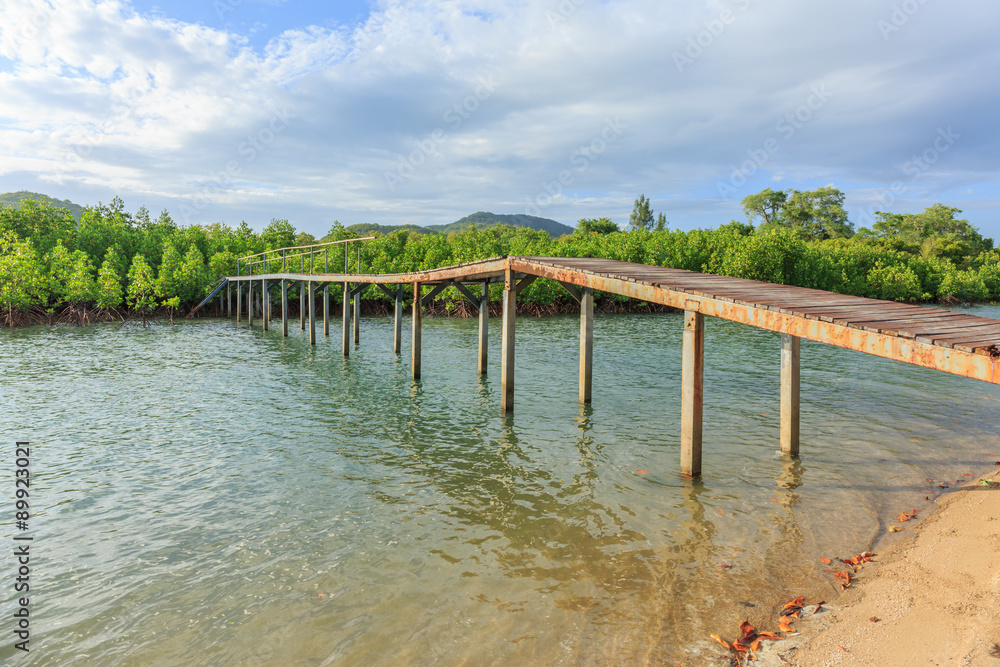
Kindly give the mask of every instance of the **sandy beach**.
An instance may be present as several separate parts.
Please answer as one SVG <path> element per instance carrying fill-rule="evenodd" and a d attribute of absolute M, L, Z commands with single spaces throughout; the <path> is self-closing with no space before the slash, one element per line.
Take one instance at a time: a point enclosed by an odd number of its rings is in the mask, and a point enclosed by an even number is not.
<path fill-rule="evenodd" d="M 918 521 L 903 524 L 902 537 L 864 567 L 846 593 L 823 612 L 803 617 L 800 636 L 773 643 L 759 664 L 790 664 L 799 667 L 827 666 L 890 667 L 899 665 L 978 666 L 1000 665 L 1000 468 L 938 499 L 939 507 Z"/>

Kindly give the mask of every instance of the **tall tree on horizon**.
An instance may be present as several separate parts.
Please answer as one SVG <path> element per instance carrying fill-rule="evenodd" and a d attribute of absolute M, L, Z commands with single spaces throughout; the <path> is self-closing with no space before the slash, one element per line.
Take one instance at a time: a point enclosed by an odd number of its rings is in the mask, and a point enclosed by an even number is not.
<path fill-rule="evenodd" d="M 654 216 L 650 204 L 650 200 L 645 197 L 644 194 L 641 194 L 635 201 L 633 209 L 629 219 L 629 227 L 636 230 L 652 230 L 654 223 Z"/>

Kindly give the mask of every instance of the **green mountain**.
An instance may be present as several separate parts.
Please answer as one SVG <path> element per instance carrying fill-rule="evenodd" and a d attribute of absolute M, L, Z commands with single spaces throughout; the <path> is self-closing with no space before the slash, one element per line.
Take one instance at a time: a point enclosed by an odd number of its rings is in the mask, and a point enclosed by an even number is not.
<path fill-rule="evenodd" d="M 68 200 L 61 200 L 50 197 L 48 195 L 26 191 L 19 191 L 17 192 L 0 194 L 0 205 L 19 206 L 21 201 L 27 199 L 49 203 L 56 207 L 68 209 L 75 219 L 79 222 L 83 207 Z"/>
<path fill-rule="evenodd" d="M 453 231 L 464 231 L 472 224 L 479 228 L 485 228 L 500 224 L 505 224 L 517 227 L 528 227 L 533 229 L 548 232 L 553 239 L 566 234 L 573 234 L 574 228 L 553 220 L 524 214 L 497 214 L 479 211 L 448 225 L 428 225 L 427 229 L 447 234 Z"/>
<path fill-rule="evenodd" d="M 359 236 L 375 232 L 386 234 L 402 229 L 422 234 L 429 234 L 440 233 L 446 235 L 454 231 L 466 231 L 471 224 L 480 229 L 502 224 L 518 227 L 528 227 L 536 230 L 548 232 L 553 238 L 573 233 L 574 229 L 554 220 L 522 214 L 495 214 L 487 212 L 477 212 L 450 224 L 428 225 L 423 227 L 411 224 L 394 226 L 371 223 L 361 223 L 349 226 L 347 230 Z"/>
<path fill-rule="evenodd" d="M 382 225 L 374 223 L 359 223 L 346 227 L 346 230 L 357 236 L 362 236 L 371 234 L 376 232 L 384 235 L 399 230 L 406 230 L 421 234 L 430 234 L 435 232 L 425 227 L 410 224 L 400 225 Z"/>

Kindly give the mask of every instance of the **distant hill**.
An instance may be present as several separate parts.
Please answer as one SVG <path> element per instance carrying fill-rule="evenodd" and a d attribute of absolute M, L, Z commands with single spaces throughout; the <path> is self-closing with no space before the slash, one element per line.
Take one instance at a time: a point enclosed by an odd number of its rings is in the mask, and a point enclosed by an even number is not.
<path fill-rule="evenodd" d="M 361 223 L 349 226 L 347 230 L 359 236 L 375 232 L 387 234 L 401 229 L 423 234 L 431 234 L 440 233 L 446 235 L 454 231 L 466 231 L 471 224 L 480 229 L 502 224 L 518 227 L 526 227 L 541 231 L 546 231 L 554 238 L 567 234 L 573 233 L 574 229 L 554 220 L 522 214 L 495 214 L 487 212 L 477 212 L 450 224 L 428 225 L 423 227 L 410 224 L 396 226 L 392 225 L 382 225 L 374 223 Z"/>
<path fill-rule="evenodd" d="M 50 197 L 48 195 L 26 191 L 19 191 L 17 192 L 0 194 L 0 205 L 4 205 L 19 206 L 21 201 L 27 199 L 43 202 L 47 202 L 56 207 L 68 209 L 75 219 L 79 222 L 83 207 L 68 200 L 61 200 Z"/>
<path fill-rule="evenodd" d="M 533 229 L 547 232 L 554 238 L 567 234 L 573 233 L 574 229 L 571 227 L 553 220 L 524 214 L 497 214 L 479 211 L 448 225 L 428 225 L 427 229 L 447 234 L 453 231 L 465 231 L 472 223 L 478 228 L 485 228 L 500 224 L 505 224 L 517 227 L 528 227 Z"/>
<path fill-rule="evenodd" d="M 425 227 L 410 224 L 400 225 L 382 225 L 374 223 L 359 223 L 346 227 L 346 230 L 357 236 L 367 235 L 376 232 L 380 233 L 384 235 L 395 231 L 402 230 L 411 231 L 422 234 L 430 234 L 435 232 Z"/>

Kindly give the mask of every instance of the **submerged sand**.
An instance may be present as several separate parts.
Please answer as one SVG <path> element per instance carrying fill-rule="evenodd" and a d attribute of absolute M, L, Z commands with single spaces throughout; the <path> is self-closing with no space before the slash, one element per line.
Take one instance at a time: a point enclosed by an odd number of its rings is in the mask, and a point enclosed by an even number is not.
<path fill-rule="evenodd" d="M 879 552 L 875 562 L 867 564 L 847 592 L 831 608 L 814 615 L 804 616 L 800 624 L 802 635 L 772 644 L 760 664 L 787 664 L 803 667 L 826 665 L 891 667 L 899 665 L 981 666 L 1000 665 L 1000 469 L 938 499 L 940 507 L 921 520 L 904 525 L 905 538 Z"/>

